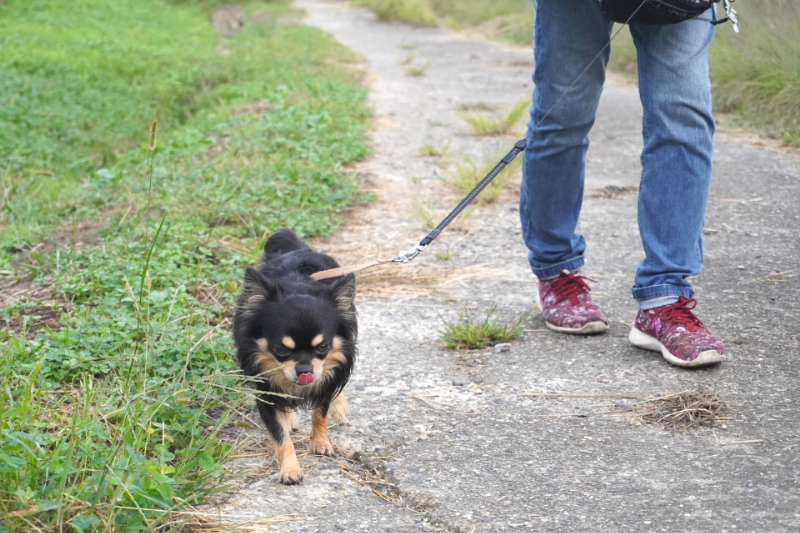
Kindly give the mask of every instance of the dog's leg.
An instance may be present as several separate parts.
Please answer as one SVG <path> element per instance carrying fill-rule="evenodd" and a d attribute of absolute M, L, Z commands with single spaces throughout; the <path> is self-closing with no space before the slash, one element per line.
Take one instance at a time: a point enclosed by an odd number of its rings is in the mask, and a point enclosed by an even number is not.
<path fill-rule="evenodd" d="M 331 401 L 329 411 L 329 416 L 334 422 L 339 423 L 344 422 L 349 414 L 350 410 L 348 402 L 343 391 Z"/>
<path fill-rule="evenodd" d="M 328 412 L 329 406 L 324 405 L 313 410 L 312 417 L 311 446 L 311 451 L 316 454 L 333 456 L 334 452 L 328 438 L 327 431 Z"/>
<path fill-rule="evenodd" d="M 303 472 L 298 462 L 293 444 L 290 437 L 289 425 L 287 422 L 285 413 L 276 410 L 274 406 L 257 400 L 257 404 L 259 411 L 274 445 L 275 453 L 280 469 L 279 475 L 281 483 L 289 485 L 299 483 L 303 478 Z"/>
<path fill-rule="evenodd" d="M 298 430 L 300 426 L 299 420 L 295 411 L 287 411 L 285 417 L 286 422 L 291 432 L 294 432 Z"/>

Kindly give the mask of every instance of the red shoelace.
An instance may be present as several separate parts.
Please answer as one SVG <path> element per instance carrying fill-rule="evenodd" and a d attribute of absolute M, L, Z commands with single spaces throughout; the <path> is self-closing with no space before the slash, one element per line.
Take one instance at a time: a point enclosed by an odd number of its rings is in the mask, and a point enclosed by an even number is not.
<path fill-rule="evenodd" d="M 569 299 L 570 303 L 575 306 L 579 305 L 578 295 L 587 293 L 592 290 L 584 280 L 595 282 L 595 280 L 570 271 L 562 271 L 559 277 L 553 280 L 549 288 L 553 291 L 558 301 L 559 300 Z"/>
<path fill-rule="evenodd" d="M 667 322 L 683 325 L 691 332 L 697 332 L 696 327 L 704 327 L 703 322 L 691 311 L 697 304 L 697 299 L 689 299 L 681 295 L 676 303 L 654 310 L 655 315 L 659 317 L 662 323 Z"/>

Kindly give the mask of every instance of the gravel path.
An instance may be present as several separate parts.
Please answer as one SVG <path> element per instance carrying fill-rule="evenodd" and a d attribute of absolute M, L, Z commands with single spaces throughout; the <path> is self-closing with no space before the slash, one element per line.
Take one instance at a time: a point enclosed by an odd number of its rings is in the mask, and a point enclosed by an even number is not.
<path fill-rule="evenodd" d="M 606 86 L 588 157 L 587 190 L 580 228 L 589 243 L 586 273 L 599 281 L 593 293 L 613 323 L 609 335 L 574 339 L 547 331 L 541 318 L 533 318 L 508 352 L 449 353 L 436 345 L 438 324 L 465 308 L 485 313 L 495 304 L 501 316 L 520 314 L 531 308 L 535 286 L 518 229 L 517 184 L 512 182 L 496 204 L 476 210 L 463 226 L 447 233 L 409 267 L 390 267 L 360 277 L 360 359 L 348 392 L 352 408 L 351 421 L 331 429 L 331 440 L 341 455 L 339 459 L 301 457 L 307 479 L 298 487 L 278 485 L 272 456 L 237 459 L 249 478 L 219 511 L 236 519 L 278 516 L 268 530 L 311 531 L 797 531 L 800 527 L 800 414 L 798 410 L 798 248 L 800 163 L 763 141 L 759 147 L 729 132 L 718 135 L 714 180 L 706 230 L 706 272 L 696 280 L 700 316 L 728 345 L 729 359 L 718 368 L 689 372 L 669 366 L 659 356 L 630 347 L 626 337 L 636 309 L 628 290 L 642 253 L 636 222 L 641 110 L 635 86 L 613 78 Z M 473 135 L 456 108 L 462 104 L 488 103 L 506 109 L 530 93 L 531 52 L 435 29 L 422 29 L 380 22 L 368 11 L 327 0 L 298 0 L 295 4 L 308 12 L 306 23 L 329 32 L 364 56 L 373 118 L 373 157 L 357 168 L 377 201 L 354 210 L 340 233 L 314 244 L 346 263 L 393 255 L 417 242 L 428 230 L 410 214 L 416 201 L 436 204 L 441 214 L 459 198 L 435 176 L 445 175 L 447 162 L 419 154 L 420 144 L 449 145 L 450 160 L 506 151 L 518 137 L 483 138 Z M 715 391 L 731 410 L 723 427 L 674 433 L 637 422 L 637 400 L 602 397 L 536 397 L 525 391 L 649 397 L 700 388 Z M 403 60 L 430 65 L 422 76 L 407 76 Z M 254 430 L 253 454 L 267 443 L 262 430 Z M 383 499 L 354 477 L 383 492 L 389 482 L 393 488 Z M 448 261 L 436 260 L 436 252 L 454 254 Z M 298 450 L 309 429 L 306 416 Z"/>

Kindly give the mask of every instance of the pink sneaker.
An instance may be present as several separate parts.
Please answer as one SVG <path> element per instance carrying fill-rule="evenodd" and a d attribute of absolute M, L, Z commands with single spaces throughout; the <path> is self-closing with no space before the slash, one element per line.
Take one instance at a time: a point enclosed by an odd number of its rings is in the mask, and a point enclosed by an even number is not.
<path fill-rule="evenodd" d="M 558 278 L 540 281 L 538 293 L 540 307 L 547 327 L 556 331 L 571 334 L 591 334 L 604 332 L 609 329 L 607 320 L 597 305 L 589 296 L 590 288 L 584 280 L 595 281 L 568 270 L 562 270 Z"/>
<path fill-rule="evenodd" d="M 692 311 L 697 301 L 680 296 L 676 303 L 653 309 L 639 311 L 629 337 L 630 342 L 637 347 L 653 351 L 660 351 L 665 360 L 675 365 L 683 367 L 695 367 L 716 364 L 723 360 L 724 344 L 704 326 Z"/>

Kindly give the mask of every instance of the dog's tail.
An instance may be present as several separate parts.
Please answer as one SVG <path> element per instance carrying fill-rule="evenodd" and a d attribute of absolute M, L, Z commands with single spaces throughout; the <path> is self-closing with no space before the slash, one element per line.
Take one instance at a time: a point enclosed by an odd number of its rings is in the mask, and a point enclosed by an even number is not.
<path fill-rule="evenodd" d="M 264 250 L 265 261 L 269 261 L 278 256 L 293 251 L 309 249 L 296 235 L 291 229 L 282 229 L 270 236 L 265 245 Z"/>

